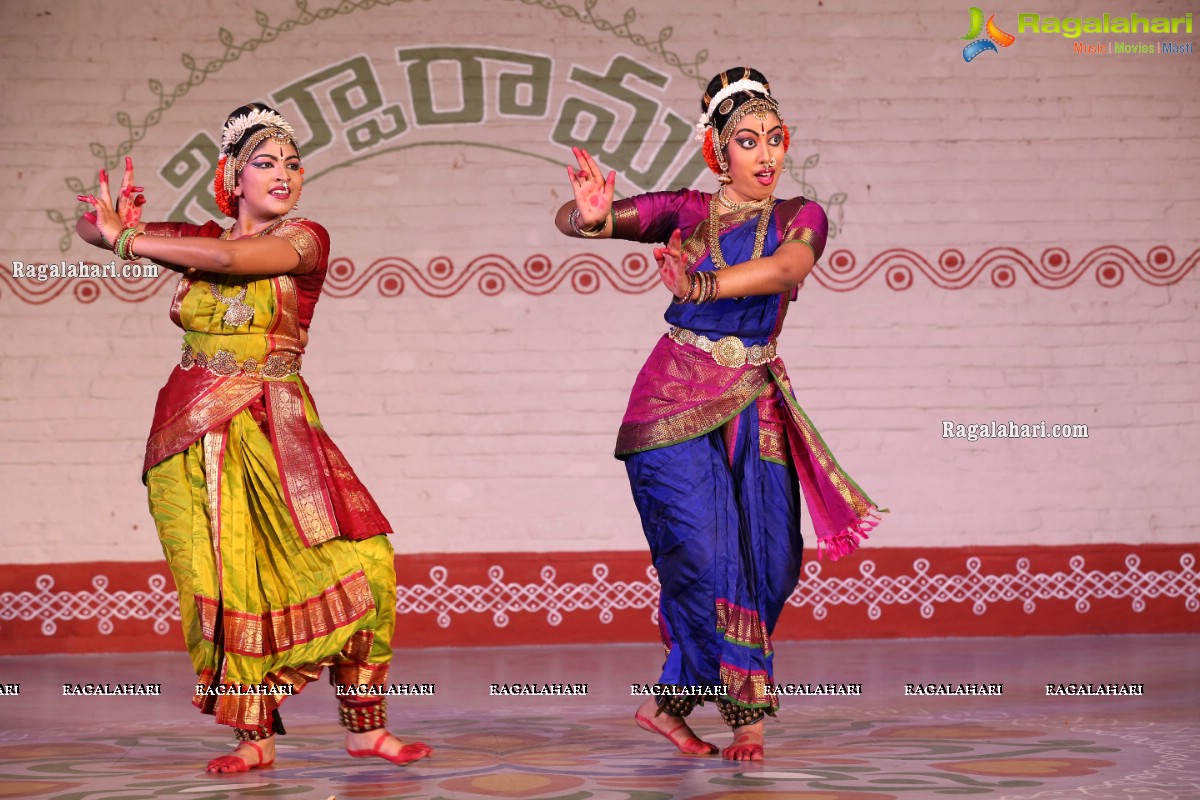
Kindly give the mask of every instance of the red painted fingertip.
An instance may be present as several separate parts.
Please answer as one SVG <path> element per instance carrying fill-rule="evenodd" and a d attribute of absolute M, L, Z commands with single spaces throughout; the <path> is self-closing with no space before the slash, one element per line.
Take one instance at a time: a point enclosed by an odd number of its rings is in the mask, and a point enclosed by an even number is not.
<path fill-rule="evenodd" d="M 90 199 L 86 196 L 82 195 L 77 195 L 77 200 L 81 202 L 88 202 L 89 200 Z"/>
<path fill-rule="evenodd" d="M 83 218 L 89 222 L 94 224 L 97 219 L 97 212 L 88 212 L 83 215 Z"/>
<path fill-rule="evenodd" d="M 138 194 L 134 200 L 135 205 L 140 207 L 146 203 L 146 199 L 144 195 Z"/>

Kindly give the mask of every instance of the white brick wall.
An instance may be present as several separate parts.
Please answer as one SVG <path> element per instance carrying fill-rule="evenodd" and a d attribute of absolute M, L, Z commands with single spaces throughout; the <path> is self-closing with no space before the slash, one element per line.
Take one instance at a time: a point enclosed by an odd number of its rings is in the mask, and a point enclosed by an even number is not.
<path fill-rule="evenodd" d="M 1065 289 L 1038 288 L 1021 272 L 1012 288 L 999 289 L 986 272 L 964 290 L 941 290 L 918 272 L 907 292 L 888 289 L 881 271 L 853 292 L 835 292 L 810 281 L 790 315 L 782 349 L 801 400 L 845 466 L 893 514 L 871 543 L 877 546 L 1183 541 L 1196 539 L 1200 372 L 1198 269 L 1170 287 L 1151 286 L 1128 269 L 1119 287 L 1100 287 L 1093 268 Z M 699 0 L 687 16 L 674 3 L 601 0 L 593 13 L 614 22 L 635 7 L 634 31 L 653 39 L 670 24 L 668 47 L 686 63 L 707 48 L 704 75 L 746 59 L 767 72 L 793 130 L 794 156 L 821 155 L 807 177 L 822 198 L 845 191 L 844 229 L 826 252 L 851 251 L 861 268 L 883 252 L 903 247 L 934 264 L 945 249 L 961 249 L 969 266 L 988 248 L 1010 246 L 1038 263 L 1045 248 L 1061 247 L 1077 262 L 1100 245 L 1119 244 L 1143 262 L 1150 248 L 1166 244 L 1180 262 L 1197 251 L 1200 213 L 1200 56 L 1108 57 L 1074 55 L 1064 37 L 1019 35 L 1014 47 L 962 62 L 965 5 L 925 2 L 902 12 L 887 4 L 735 3 Z M 643 544 L 621 465 L 609 456 L 629 385 L 662 326 L 664 294 L 576 293 L 568 285 L 542 297 L 515 289 L 487 298 L 472 283 L 451 298 L 427 297 L 411 283 L 400 298 L 381 297 L 373 284 L 352 298 L 321 300 L 305 369 L 327 426 L 396 525 L 399 552 L 639 549 Z M 630 85 L 690 122 L 700 88 L 659 56 L 556 11 L 508 0 L 442 2 L 402 2 L 303 26 L 218 69 L 176 101 L 132 148 L 150 199 L 148 219 L 167 212 L 181 195 L 154 173 L 195 133 L 215 134 L 228 109 L 359 54 L 369 57 L 387 103 L 400 103 L 413 126 L 407 74 L 394 55 L 397 47 L 452 45 L 515 50 L 554 58 L 549 110 L 541 120 L 488 117 L 484 125 L 410 129 L 396 144 L 422 144 L 349 164 L 345 144 L 311 155 L 302 212 L 329 227 L 336 252 L 363 270 L 379 257 L 405 258 L 423 270 L 434 257 L 449 257 L 459 267 L 490 253 L 517 263 L 543 253 L 556 265 L 578 252 L 595 252 L 611 263 L 646 249 L 621 243 L 580 244 L 557 235 L 549 218 L 565 196 L 561 164 L 568 152 L 550 137 L 566 96 L 600 97 L 568 80 L 574 66 L 601 73 L 621 54 L 670 77 L 665 88 Z M 0 477 L 5 503 L 0 562 L 151 560 L 160 556 L 137 473 L 156 393 L 178 353 L 178 333 L 166 317 L 167 290 L 139 303 L 123 303 L 106 290 L 92 304 L 64 295 L 33 305 L 0 281 Z M 177 13 L 131 13 L 127 4 L 105 1 L 7 4 L 0 10 L 0 54 L 5 75 L 0 136 L 0 261 L 94 260 L 102 254 L 75 243 L 63 254 L 46 209 L 76 213 L 64 180 L 94 174 L 93 140 L 113 149 L 125 136 L 118 110 L 140 123 L 156 104 L 146 80 L 158 79 L 171 91 L 186 77 L 181 52 L 205 65 L 222 54 L 221 26 L 241 41 L 257 32 L 252 12 L 237 2 L 179 3 Z M 959 442 L 940 438 L 943 420 L 1087 423 L 1087 440 Z M 1192 9 L 1185 2 L 1150 2 L 1109 12 L 1171 17 Z M 298 13 L 286 0 L 256 3 L 277 23 Z M 1039 13 L 1078 14 L 1074 4 L 1045 2 Z M 1015 11 L 999 11 L 1000 26 L 1016 34 Z M 439 98 L 455 87 L 436 71 Z"/>

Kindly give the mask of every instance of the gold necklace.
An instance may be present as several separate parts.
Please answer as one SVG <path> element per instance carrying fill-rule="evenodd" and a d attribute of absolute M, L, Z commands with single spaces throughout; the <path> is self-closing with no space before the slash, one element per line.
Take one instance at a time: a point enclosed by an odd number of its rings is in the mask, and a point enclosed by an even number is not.
<path fill-rule="evenodd" d="M 243 302 L 247 294 L 248 286 L 244 284 L 238 293 L 232 297 L 225 296 L 218 287 L 218 283 L 210 282 L 210 295 L 219 303 L 227 308 L 222 318 L 225 325 L 236 328 L 251 322 L 256 314 L 254 308 Z M 284 220 L 280 219 L 272 223 L 262 231 L 244 238 L 256 238 L 269 232 Z M 228 240 L 232 233 L 232 226 L 228 229 L 223 230 L 220 239 Z"/>
<path fill-rule="evenodd" d="M 253 307 L 246 305 L 243 301 L 247 294 L 247 286 L 243 285 L 238 293 L 232 297 L 227 297 L 221 292 L 216 283 L 210 283 L 210 293 L 217 302 L 228 307 L 222 318 L 225 325 L 232 327 L 239 327 L 252 321 L 255 315 L 255 311 Z"/>
<path fill-rule="evenodd" d="M 725 208 L 731 211 L 739 211 L 764 206 L 770 203 L 774 199 L 770 195 L 765 199 L 736 202 L 729 199 L 725 191 L 726 187 L 722 186 L 718 191 L 717 198 L 721 205 Z"/>
<path fill-rule="evenodd" d="M 724 269 L 729 266 L 724 260 L 719 241 L 720 224 L 719 193 L 710 200 L 710 211 L 708 220 L 707 241 L 710 257 L 716 269 Z M 756 230 L 754 244 L 750 260 L 761 258 L 773 206 L 773 198 L 769 197 L 764 201 L 753 201 L 754 204 L 762 204 Z"/>
<path fill-rule="evenodd" d="M 256 238 L 265 235 L 284 222 L 287 221 L 286 218 L 281 217 L 270 224 L 260 231 L 246 236 L 236 238 Z M 223 229 L 219 238 L 223 240 L 231 240 L 233 230 L 233 226 L 227 229 Z"/>

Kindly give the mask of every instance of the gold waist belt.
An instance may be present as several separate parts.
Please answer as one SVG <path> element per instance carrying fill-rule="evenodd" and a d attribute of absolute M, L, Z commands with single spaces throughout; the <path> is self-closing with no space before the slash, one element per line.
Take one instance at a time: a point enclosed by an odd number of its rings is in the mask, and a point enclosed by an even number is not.
<path fill-rule="evenodd" d="M 678 343 L 692 346 L 710 354 L 717 363 L 725 367 L 738 368 L 745 365 L 762 366 L 775 359 L 777 354 L 777 341 L 773 339 L 764 345 L 753 345 L 748 347 L 738 336 L 726 336 L 715 342 L 703 335 L 681 327 L 673 326 L 668 333 L 669 338 Z"/>
<path fill-rule="evenodd" d="M 204 368 L 217 375 L 228 376 L 240 373 L 256 376 L 266 379 L 282 379 L 300 372 L 301 364 L 301 357 L 277 353 L 269 355 L 265 361 L 261 362 L 252 357 L 239 363 L 232 352 L 219 350 L 211 357 L 201 352 L 196 351 L 188 345 L 184 345 L 179 367 L 186 370 L 196 367 Z"/>

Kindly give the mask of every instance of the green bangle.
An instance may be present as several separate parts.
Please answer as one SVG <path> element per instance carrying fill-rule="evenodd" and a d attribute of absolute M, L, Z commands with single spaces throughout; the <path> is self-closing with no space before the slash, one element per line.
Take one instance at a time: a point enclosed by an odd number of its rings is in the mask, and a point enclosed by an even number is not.
<path fill-rule="evenodd" d="M 131 236 L 136 235 L 139 230 L 135 227 L 127 227 L 121 231 L 113 247 L 114 253 L 120 258 L 124 260 L 130 260 L 131 258 L 126 248 Z"/>
<path fill-rule="evenodd" d="M 129 229 L 126 228 L 121 230 L 115 239 L 112 245 L 113 252 L 119 256 L 120 256 L 122 242 L 127 235 Z"/>
<path fill-rule="evenodd" d="M 122 260 L 129 261 L 137 260 L 139 258 L 133 250 L 132 247 L 138 235 L 143 235 L 143 232 L 135 229 L 133 233 L 128 238 L 125 243 L 125 253 Z"/>

